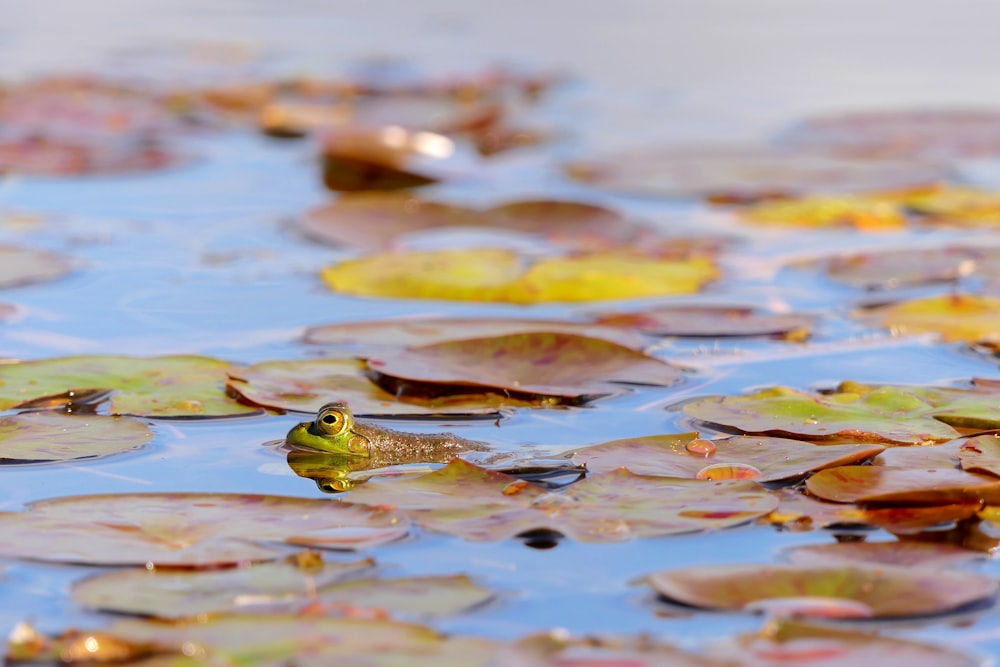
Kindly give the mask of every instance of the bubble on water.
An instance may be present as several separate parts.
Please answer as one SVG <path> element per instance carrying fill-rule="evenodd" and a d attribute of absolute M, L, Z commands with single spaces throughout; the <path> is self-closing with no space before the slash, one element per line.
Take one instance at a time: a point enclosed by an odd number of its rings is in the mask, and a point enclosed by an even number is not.
<path fill-rule="evenodd" d="M 723 480 L 746 479 L 755 479 L 761 477 L 763 474 L 761 470 L 749 464 L 737 463 L 719 463 L 706 466 L 699 471 L 695 477 L 699 479 L 718 481 Z"/>

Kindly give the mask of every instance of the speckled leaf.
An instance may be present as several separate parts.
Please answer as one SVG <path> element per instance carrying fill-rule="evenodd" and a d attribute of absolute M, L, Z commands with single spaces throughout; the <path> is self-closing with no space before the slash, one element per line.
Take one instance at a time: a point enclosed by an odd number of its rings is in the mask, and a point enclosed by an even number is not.
<path fill-rule="evenodd" d="M 571 177 L 606 189 L 634 194 L 670 197 L 701 197 L 728 202 L 745 201 L 818 192 L 822 193 L 891 189 L 930 184 L 944 179 L 945 174 L 941 168 L 907 161 L 876 161 L 841 159 L 828 156 L 781 152 L 753 146 L 732 148 L 710 147 L 684 147 L 613 156 L 599 162 L 570 164 L 566 169 Z"/>
<path fill-rule="evenodd" d="M 22 462 L 63 461 L 104 456 L 138 448 L 150 442 L 154 435 L 144 423 L 128 417 L 113 417 L 94 415 L 73 415 L 57 412 L 46 412 L 42 411 L 18 414 L 0 418 L 0 462 Z"/>
<path fill-rule="evenodd" d="M 786 551 L 787 558 L 796 565 L 813 566 L 842 566 L 858 564 L 898 566 L 899 567 L 923 567 L 933 569 L 965 564 L 983 558 L 983 554 L 949 544 L 908 540 L 908 541 L 874 542 L 848 542 L 800 546 Z"/>
<path fill-rule="evenodd" d="M 1000 340 L 1000 299 L 988 296 L 968 294 L 952 294 L 948 295 L 919 298 L 855 312 L 854 316 L 870 321 L 899 335 L 927 333 L 937 333 L 947 342 L 960 341 L 972 342 Z"/>
<path fill-rule="evenodd" d="M 756 203 L 739 211 L 739 215 L 744 221 L 768 226 L 810 228 L 852 228 L 864 232 L 876 232 L 897 231 L 907 226 L 907 217 L 903 207 L 898 201 L 860 196 L 813 196 Z"/>
<path fill-rule="evenodd" d="M 63 255 L 49 251 L 6 245 L 0 245 L 0 288 L 9 288 L 51 281 L 68 274 L 74 267 L 73 260 Z M 2 172 L 2 147 L 0 147 L 0 172 Z"/>
<path fill-rule="evenodd" d="M 1000 427 L 1000 417 L 994 407 L 1000 395 L 990 387 L 968 389 L 898 386 L 872 386 L 845 381 L 834 392 L 815 394 L 777 386 L 746 396 L 704 398 L 685 404 L 684 411 L 690 416 L 706 422 L 737 428 L 747 433 L 789 434 L 815 439 L 840 438 L 861 441 L 909 444 L 926 444 L 954 439 L 960 435 L 952 426 L 963 428 L 988 429 Z"/>
<path fill-rule="evenodd" d="M 349 493 L 350 501 L 395 508 L 404 511 L 423 527 L 477 541 L 501 540 L 533 530 L 552 530 L 584 542 L 615 542 L 640 537 L 652 537 L 728 527 L 749 521 L 766 514 L 775 508 L 777 502 L 755 482 L 741 480 L 720 482 L 637 476 L 624 469 L 590 476 L 561 492 L 550 493 L 542 487 L 499 472 L 486 470 L 457 458 L 444 468 L 417 478 L 379 483 L 369 483 Z"/>
<path fill-rule="evenodd" d="M 361 296 L 517 303 L 570 302 L 661 296 L 697 292 L 704 284 L 718 277 L 718 271 L 710 259 L 699 257 L 684 259 L 656 259 L 635 254 L 611 252 L 542 259 L 531 265 L 511 250 L 491 248 L 402 252 L 389 252 L 346 261 L 323 269 L 320 276 L 332 291 Z"/>
<path fill-rule="evenodd" d="M 334 401 L 346 402 L 357 416 L 441 415 L 458 416 L 496 415 L 506 409 L 533 405 L 533 403 L 493 393 L 478 393 L 472 392 L 447 395 L 434 398 L 396 397 L 373 384 L 364 373 L 364 363 L 354 359 L 320 359 L 316 360 L 263 362 L 238 371 L 229 380 L 227 387 L 247 402 L 273 409 L 315 413 L 326 403 Z"/>
<path fill-rule="evenodd" d="M 978 500 L 1000 504 L 1000 480 L 993 476 L 981 475 L 953 469 L 906 469 L 887 466 L 843 466 L 818 472 L 807 480 L 807 489 L 812 495 L 835 502 L 874 504 L 940 505 Z"/>
<path fill-rule="evenodd" d="M 248 494 L 111 494 L 60 498 L 32 503 L 25 512 L 0 513 L 0 556 L 52 561 L 109 565 L 147 565 L 190 567 L 213 567 L 279 558 L 285 552 L 266 543 L 354 550 L 395 540 L 408 533 L 408 521 L 399 514 L 332 501 Z"/>
<path fill-rule="evenodd" d="M 789 313 L 785 314 L 760 312 L 751 308 L 728 306 L 655 306 L 639 312 L 602 314 L 595 318 L 596 323 L 617 327 L 636 329 L 650 335 L 695 337 L 764 336 L 776 336 L 789 337 L 799 340 L 808 335 L 814 320 L 810 315 Z"/>
<path fill-rule="evenodd" d="M 341 346 L 371 350 L 381 348 L 401 348 L 439 343 L 444 341 L 532 332 L 559 332 L 604 339 L 632 348 L 641 349 L 649 343 L 649 338 L 616 326 L 607 326 L 559 320 L 503 318 L 400 318 L 319 325 L 306 329 L 304 341 L 311 344 Z"/>
<path fill-rule="evenodd" d="M 996 434 L 986 434 L 978 436 L 971 437 L 963 441 L 958 448 L 957 457 L 960 463 L 961 468 L 966 471 L 984 473 L 1000 477 L 1000 437 Z"/>
<path fill-rule="evenodd" d="M 676 367 L 632 349 L 605 340 L 562 333 L 537 332 L 505 335 L 447 342 L 382 353 L 367 360 L 368 366 L 377 374 L 376 381 L 399 395 L 445 394 L 444 388 L 472 388 L 477 391 L 491 391 L 522 397 L 550 397 L 560 401 L 579 401 L 620 392 L 613 382 L 622 383 L 667 386 L 680 382 L 682 375 Z"/>
<path fill-rule="evenodd" d="M 760 633 L 743 635 L 711 645 L 708 650 L 708 656 L 722 660 L 731 660 L 743 667 L 786 667 L 790 665 L 824 667 L 856 667 L 860 665 L 877 665 L 881 667 L 979 667 L 982 663 L 981 659 L 943 646 L 859 631 L 834 629 L 828 626 L 812 626 L 793 620 L 770 621 Z"/>
<path fill-rule="evenodd" d="M 801 476 L 821 469 L 860 462 L 878 455 L 884 448 L 878 445 L 816 445 L 811 443 L 780 438 L 745 436 L 710 441 L 700 439 L 697 433 L 658 435 L 617 440 L 576 450 L 572 457 L 573 463 L 586 466 L 589 472 L 602 472 L 624 466 L 636 474 L 694 478 L 708 466 L 727 463 L 751 466 L 760 473 L 752 478 L 759 482 L 770 482 Z"/>
<path fill-rule="evenodd" d="M 660 594 L 672 600 L 688 605 L 715 610 L 743 610 L 749 605 L 767 600 L 815 598 L 829 598 L 836 602 L 842 600 L 861 603 L 870 609 L 874 617 L 908 617 L 944 613 L 974 602 L 985 600 L 996 593 L 998 584 L 995 579 L 965 571 L 897 568 L 885 565 L 877 567 L 855 565 L 838 567 L 754 564 L 688 567 L 654 573 L 647 577 L 649 584 Z"/>
<path fill-rule="evenodd" d="M 1000 263 L 1000 249 L 956 246 L 933 248 L 917 248 L 852 254 L 836 256 L 824 262 L 827 275 L 835 281 L 869 289 L 884 289 L 936 282 L 953 281 L 965 276 L 979 274 L 991 267 L 990 260 Z"/>

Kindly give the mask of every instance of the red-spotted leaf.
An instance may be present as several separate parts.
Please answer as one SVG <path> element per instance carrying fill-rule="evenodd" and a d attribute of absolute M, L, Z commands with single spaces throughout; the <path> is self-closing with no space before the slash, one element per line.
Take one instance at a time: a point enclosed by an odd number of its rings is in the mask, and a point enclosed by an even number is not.
<path fill-rule="evenodd" d="M 463 390 L 489 391 L 526 398 L 546 397 L 563 402 L 578 402 L 620 392 L 615 383 L 667 386 L 680 382 L 682 375 L 676 367 L 632 349 L 606 340 L 563 333 L 535 332 L 453 341 L 382 353 L 366 360 L 379 384 L 399 395 L 438 395 Z"/>
<path fill-rule="evenodd" d="M 0 462 L 51 462 L 100 457 L 138 448 L 153 440 L 153 434 L 145 424 L 132 418 L 91 415 L 73 415 L 56 412 L 30 412 L 0 418 Z"/>
<path fill-rule="evenodd" d="M 760 312 L 751 308 L 724 306 L 658 306 L 639 312 L 598 315 L 596 323 L 612 326 L 636 329 L 648 334 L 664 336 L 708 337 L 753 336 L 777 336 L 799 340 L 807 337 L 814 321 L 811 316 L 800 314 L 781 314 Z"/>
<path fill-rule="evenodd" d="M 878 445 L 819 445 L 790 439 L 746 436 L 711 441 L 700 439 L 697 433 L 658 435 L 612 441 L 574 451 L 572 459 L 575 464 L 585 465 L 590 472 L 602 472 L 624 466 L 636 474 L 694 478 L 710 475 L 712 466 L 717 470 L 726 465 L 753 467 L 759 474 L 748 476 L 760 482 L 769 482 L 801 476 L 817 470 L 860 462 L 878 455 L 884 448 Z"/>
<path fill-rule="evenodd" d="M 1000 504 L 1000 479 L 992 476 L 976 474 L 954 469 L 905 469 L 886 466 L 843 466 L 818 472 L 807 480 L 807 489 L 814 496 L 835 502 L 873 504 L 940 505 L 977 501 Z"/>
<path fill-rule="evenodd" d="M 182 567 L 215 567 L 255 561 L 274 560 L 285 553 L 277 546 L 284 544 L 340 549 L 364 548 L 398 539 L 408 532 L 408 520 L 393 512 L 331 501 L 248 494 L 153 494 L 113 494 L 69 497 L 35 502 L 23 512 L 0 513 L 0 552 L 1 556 L 61 562 L 109 565 L 147 565 Z"/>

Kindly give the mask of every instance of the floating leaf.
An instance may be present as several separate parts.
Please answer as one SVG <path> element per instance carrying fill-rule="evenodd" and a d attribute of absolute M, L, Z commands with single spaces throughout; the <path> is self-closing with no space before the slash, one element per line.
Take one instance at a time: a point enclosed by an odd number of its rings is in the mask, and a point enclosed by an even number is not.
<path fill-rule="evenodd" d="M 994 407 L 999 395 L 989 388 L 967 390 L 947 388 L 892 386 L 871 386 L 845 381 L 833 393 L 813 394 L 783 387 L 774 387 L 747 396 L 731 397 L 711 397 L 687 403 L 683 411 L 696 419 L 739 429 L 745 432 L 803 436 L 812 439 L 844 438 L 857 441 L 920 444 L 950 440 L 960 435 L 953 427 L 983 429 L 1000 428 L 1000 420 Z"/>
<path fill-rule="evenodd" d="M 112 413 L 156 417 L 217 417 L 256 413 L 258 409 L 239 404 L 224 394 L 225 373 L 235 370 L 233 366 L 220 360 L 199 356 L 125 357 L 109 356 L 76 356 L 0 364 L 0 409 L 7 409 L 31 403 L 37 399 L 63 394 L 69 391 L 92 389 L 115 390 L 108 402 Z"/>
<path fill-rule="evenodd" d="M 906 157 L 929 158 L 987 157 L 1000 153 L 1000 112 L 982 109 L 914 109 L 905 110 L 862 111 L 821 116 L 801 121 L 783 134 L 780 139 L 782 144 L 792 147 L 826 151 L 832 154 L 867 158 Z"/>
<path fill-rule="evenodd" d="M 530 266 L 514 252 L 503 249 L 476 249 L 417 252 L 390 252 L 347 261 L 323 269 L 320 275 L 329 288 L 337 292 L 365 296 L 521 303 L 539 303 L 553 301 L 585 301 L 659 296 L 692 293 L 718 276 L 718 271 L 710 259 L 698 257 L 685 260 L 662 260 L 622 253 L 604 253 L 540 260 Z"/>
<path fill-rule="evenodd" d="M 386 578 L 360 578 L 343 581 L 318 591 L 318 599 L 321 604 L 340 605 L 351 607 L 384 610 L 389 612 L 420 616 L 446 616 L 466 612 L 488 602 L 495 597 L 494 592 L 479 586 L 465 574 L 438 576 Z"/>
<path fill-rule="evenodd" d="M 64 461 L 105 456 L 138 448 L 153 440 L 153 434 L 147 426 L 140 421 L 126 417 L 110 417 L 95 415 L 72 415 L 55 412 L 30 412 L 0 418 L 0 462 L 19 462 Z"/>
<path fill-rule="evenodd" d="M 957 457 L 963 470 L 971 472 L 987 473 L 1000 478 L 1000 436 L 996 434 L 985 434 L 966 439 L 958 448 Z"/>
<path fill-rule="evenodd" d="M 500 648 L 492 664 L 498 667 L 512 667 L 519 665 L 536 667 L 736 667 L 732 662 L 719 662 L 699 654 L 688 653 L 677 647 L 664 643 L 644 634 L 633 637 L 586 636 L 577 638 L 568 636 L 565 632 L 557 630 L 546 634 L 530 635 Z"/>
<path fill-rule="evenodd" d="M 569 164 L 566 170 L 571 177 L 606 189 L 634 194 L 670 197 L 700 197 L 727 202 L 744 202 L 816 192 L 839 192 L 885 190 L 925 185 L 944 180 L 946 174 L 938 167 L 906 161 L 884 161 L 854 160 L 811 154 L 780 152 L 758 147 L 721 148 L 717 147 L 683 147 L 615 156 L 599 162 Z"/>
<path fill-rule="evenodd" d="M 332 191 L 394 190 L 417 187 L 436 182 L 445 176 L 439 164 L 454 153 L 454 143 L 445 136 L 425 131 L 411 131 L 399 126 L 389 126 L 376 129 L 355 127 L 345 128 L 329 133 L 324 140 L 322 150 L 323 182 Z"/>
<path fill-rule="evenodd" d="M 948 544 L 941 544 L 909 540 L 885 542 L 851 542 L 801 546 L 787 551 L 788 560 L 797 565 L 812 566 L 842 566 L 858 564 L 898 566 L 907 568 L 922 567 L 935 569 L 966 564 L 972 561 L 982 559 L 983 555 L 973 551 Z"/>
<path fill-rule="evenodd" d="M 916 447 L 892 447 L 885 450 L 875 459 L 874 464 L 894 467 L 915 469 L 920 468 L 928 469 L 933 468 L 950 469 L 957 468 L 959 463 L 958 452 L 963 442 L 962 438 L 944 443 L 936 444 L 927 444 Z"/>
<path fill-rule="evenodd" d="M 1000 478 L 950 469 L 924 469 L 916 470 L 895 468 L 887 466 L 843 466 L 818 472 L 807 480 L 807 489 L 813 495 L 830 501 L 875 504 L 939 505 L 978 501 L 1000 503 Z"/>
<path fill-rule="evenodd" d="M 782 314 L 761 312 L 751 308 L 727 306 L 655 306 L 641 312 L 601 314 L 595 318 L 596 323 L 615 327 L 632 328 L 651 335 L 693 337 L 764 336 L 779 336 L 796 340 L 800 340 L 808 335 L 813 323 L 812 316 L 800 314 Z"/>
<path fill-rule="evenodd" d="M 738 636 L 728 641 L 715 643 L 709 647 L 708 655 L 719 660 L 731 660 L 735 664 L 747 667 L 785 667 L 789 665 L 813 665 L 825 667 L 855 667 L 859 665 L 878 665 L 885 667 L 975 667 L 981 664 L 981 660 L 946 647 L 860 631 L 835 629 L 828 626 L 811 626 L 795 620 L 782 619 L 768 623 L 760 633 Z"/>
<path fill-rule="evenodd" d="M 954 226 L 980 228 L 996 228 L 1000 223 L 1000 192 L 982 190 L 965 187 L 940 187 L 917 193 L 906 198 L 905 202 L 908 208 L 920 214 L 922 222 L 934 225 Z"/>
<path fill-rule="evenodd" d="M 0 555 L 11 557 L 61 562 L 109 565 L 147 565 L 182 567 L 215 567 L 255 561 L 274 560 L 285 552 L 265 543 L 290 544 L 339 549 L 359 549 L 396 540 L 408 532 L 408 520 L 396 513 L 331 501 L 248 494 L 159 494 L 112 494 L 58 498 L 32 503 L 25 512 L 0 513 Z"/>
<path fill-rule="evenodd" d="M 53 252 L 5 245 L 0 245 L 0 288 L 9 288 L 51 281 L 59 278 L 69 273 L 73 268 L 73 262 L 65 256 Z"/>
<path fill-rule="evenodd" d="M 686 605 L 715 610 L 743 611 L 750 605 L 766 600 L 809 598 L 826 598 L 832 601 L 845 600 L 865 604 L 875 617 L 909 617 L 944 613 L 969 604 L 987 599 L 994 595 L 998 587 L 997 580 L 974 573 L 952 570 L 909 569 L 886 566 L 873 567 L 860 565 L 837 567 L 753 564 L 749 565 L 723 565 L 680 568 L 647 575 L 647 581 L 661 595 Z"/>
<path fill-rule="evenodd" d="M 608 340 L 623 346 L 640 349 L 648 344 L 648 339 L 636 333 L 614 326 L 606 326 L 557 320 L 505 318 L 422 318 L 399 318 L 320 325 L 308 328 L 304 335 L 304 342 L 312 344 L 358 347 L 364 350 L 411 347 L 440 343 L 445 341 L 533 332 L 558 332 Z"/>
<path fill-rule="evenodd" d="M 745 480 L 718 482 L 640 476 L 623 469 L 589 476 L 563 492 L 551 493 L 542 487 L 503 473 L 484 469 L 457 458 L 443 468 L 417 478 L 365 485 L 350 492 L 350 501 L 402 509 L 423 527 L 477 541 L 498 540 L 533 531 L 555 531 L 584 542 L 611 542 L 729 527 L 766 515 L 776 506 L 776 501 L 754 482 Z"/>
<path fill-rule="evenodd" d="M 846 227 L 868 232 L 899 231 L 907 226 L 907 218 L 904 208 L 897 202 L 876 197 L 846 196 L 828 196 L 801 197 L 792 199 L 760 202 L 738 211 L 739 216 L 746 221 L 771 226 L 786 226 L 806 228 Z"/>
<path fill-rule="evenodd" d="M 605 340 L 562 333 L 536 332 L 451 341 L 383 353 L 368 359 L 368 366 L 377 374 L 376 381 L 400 395 L 434 395 L 467 388 L 529 398 L 545 397 L 566 402 L 582 401 L 619 392 L 612 382 L 661 386 L 669 386 L 681 380 L 681 373 L 676 367 L 632 349 Z"/>
<path fill-rule="evenodd" d="M 637 474 L 694 478 L 713 465 L 751 465 L 758 471 L 757 482 L 770 482 L 801 476 L 816 470 L 859 462 L 874 457 L 885 449 L 878 445 L 817 445 L 805 442 L 780 438 L 742 436 L 712 441 L 701 440 L 696 432 L 683 434 L 659 435 L 617 440 L 576 450 L 572 457 L 573 463 L 586 466 L 589 472 L 609 471 L 623 466 Z"/>
<path fill-rule="evenodd" d="M 928 333 L 937 333 L 946 342 L 963 341 L 970 342 L 1000 340 L 1000 300 L 994 297 L 968 294 L 952 294 L 914 299 L 860 311 L 855 316 L 874 322 L 898 335 Z"/>
<path fill-rule="evenodd" d="M 825 268 L 828 276 L 838 282 L 869 289 L 882 289 L 936 282 L 953 281 L 966 276 L 976 274 L 989 267 L 992 262 L 1000 261 L 1000 253 L 995 249 L 958 246 L 926 249 L 919 248 L 863 253 L 837 256 L 825 262 Z"/>
<path fill-rule="evenodd" d="M 461 416 L 479 416 L 498 415 L 505 409 L 535 405 L 534 403 L 492 393 L 471 391 L 432 398 L 402 396 L 398 398 L 373 384 L 366 375 L 364 362 L 353 359 L 320 359 L 316 360 L 263 362 L 231 373 L 227 388 L 249 403 L 272 409 L 308 412 L 316 412 L 328 403 L 337 401 L 347 403 L 358 416 L 440 415 Z"/>

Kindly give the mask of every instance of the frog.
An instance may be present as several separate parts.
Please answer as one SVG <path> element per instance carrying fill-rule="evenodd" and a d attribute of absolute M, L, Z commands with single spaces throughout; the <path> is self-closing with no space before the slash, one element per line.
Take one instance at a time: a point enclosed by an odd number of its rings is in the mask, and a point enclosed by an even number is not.
<path fill-rule="evenodd" d="M 328 403 L 321 408 L 313 421 L 300 423 L 292 428 L 286 436 L 286 444 L 334 454 L 396 462 L 436 462 L 449 460 L 465 452 L 489 450 L 488 443 L 466 439 L 451 433 L 421 434 L 390 429 L 371 422 L 356 420 L 348 404 L 339 401 Z"/>

